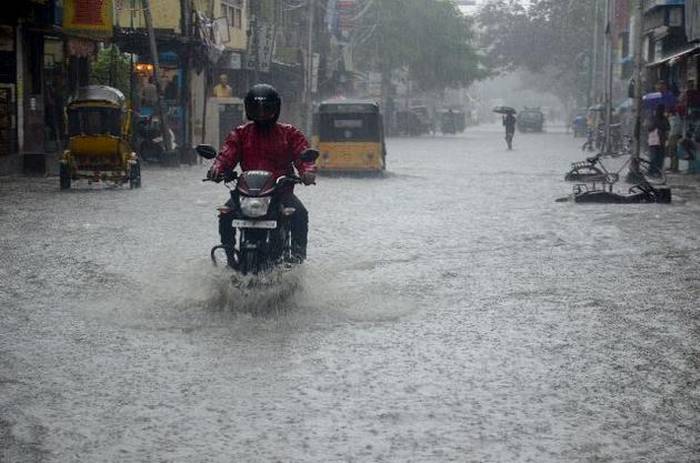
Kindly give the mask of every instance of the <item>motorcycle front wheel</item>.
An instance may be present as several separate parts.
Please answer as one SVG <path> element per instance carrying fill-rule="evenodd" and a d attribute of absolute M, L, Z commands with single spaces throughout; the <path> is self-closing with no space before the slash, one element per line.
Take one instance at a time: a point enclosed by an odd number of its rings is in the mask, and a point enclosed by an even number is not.
<path fill-rule="evenodd" d="M 250 251 L 250 250 L 243 253 L 241 257 L 240 266 L 240 271 L 243 275 L 254 274 L 258 274 L 258 255 L 257 251 Z"/>

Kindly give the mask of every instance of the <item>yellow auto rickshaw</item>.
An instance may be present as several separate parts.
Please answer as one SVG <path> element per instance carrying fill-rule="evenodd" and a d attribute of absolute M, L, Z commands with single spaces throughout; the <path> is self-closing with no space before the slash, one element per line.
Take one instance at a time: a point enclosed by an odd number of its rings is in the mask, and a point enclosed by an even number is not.
<path fill-rule="evenodd" d="M 378 104 L 372 101 L 356 100 L 328 100 L 319 105 L 315 123 L 317 130 L 313 140 L 321 154 L 316 163 L 321 171 L 337 172 L 378 173 L 384 171 L 386 154 L 382 118 Z"/>
<path fill-rule="evenodd" d="M 141 187 L 140 163 L 137 156 L 131 147 L 130 140 L 131 112 L 127 109 L 125 97 L 119 90 L 108 86 L 92 85 L 79 88 L 77 93 L 67 104 L 67 114 L 68 146 L 64 153 L 60 163 L 60 188 L 64 190 L 69 189 L 73 180 L 86 179 L 91 182 L 112 182 L 120 185 L 127 183 L 133 188 Z"/>

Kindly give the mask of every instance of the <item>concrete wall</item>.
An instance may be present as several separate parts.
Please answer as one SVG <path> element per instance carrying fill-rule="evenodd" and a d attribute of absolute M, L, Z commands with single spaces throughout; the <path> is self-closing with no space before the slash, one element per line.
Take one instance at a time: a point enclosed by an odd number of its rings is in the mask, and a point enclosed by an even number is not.
<path fill-rule="evenodd" d="M 225 48 L 236 50 L 245 50 L 247 45 L 247 34 L 246 34 L 248 27 L 248 13 L 247 9 L 248 1 L 243 1 L 242 18 L 241 28 L 229 26 L 229 33 L 230 41 L 224 44 Z M 214 17 L 217 18 L 224 16 L 221 5 L 221 0 L 214 0 Z M 199 10 L 203 12 L 207 10 Z"/>
<path fill-rule="evenodd" d="M 155 29 L 165 29 L 180 33 L 180 28 L 181 11 L 180 8 L 180 0 L 150 0 L 151 10 Z M 136 8 L 132 11 L 130 7 L 131 3 L 127 1 L 123 1 L 120 8 L 115 16 L 115 23 L 124 28 L 128 28 L 132 27 L 137 29 L 146 27 L 145 21 L 140 1 L 136 2 Z"/>

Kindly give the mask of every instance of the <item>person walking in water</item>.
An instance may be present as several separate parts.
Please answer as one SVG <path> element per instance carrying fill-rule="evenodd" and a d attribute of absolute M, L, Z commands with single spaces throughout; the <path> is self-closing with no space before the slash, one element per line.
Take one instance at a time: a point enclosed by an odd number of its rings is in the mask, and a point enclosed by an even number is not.
<path fill-rule="evenodd" d="M 505 139 L 509 150 L 512 150 L 512 143 L 515 131 L 516 122 L 516 118 L 514 113 L 510 112 L 503 116 L 503 125 L 505 128 Z"/>
<path fill-rule="evenodd" d="M 650 165 L 655 168 L 654 174 L 658 176 L 660 172 L 663 172 L 665 155 L 665 149 L 670 129 L 670 125 L 665 115 L 665 108 L 663 104 L 658 104 L 650 122 L 648 128 L 648 142 L 650 154 Z"/>

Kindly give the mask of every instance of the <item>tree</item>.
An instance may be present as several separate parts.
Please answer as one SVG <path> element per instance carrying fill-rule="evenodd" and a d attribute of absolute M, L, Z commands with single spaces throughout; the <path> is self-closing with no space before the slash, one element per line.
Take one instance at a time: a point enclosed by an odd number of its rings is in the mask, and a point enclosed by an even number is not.
<path fill-rule="evenodd" d="M 527 70 L 542 77 L 539 82 L 566 102 L 576 96 L 581 97 L 588 94 L 590 54 L 594 25 L 595 0 L 532 0 L 526 5 L 517 0 L 493 0 L 482 8 L 476 19 L 482 28 L 482 40 L 489 51 L 487 59 L 490 65 L 499 70 L 507 72 L 519 68 Z"/>
<path fill-rule="evenodd" d="M 131 65 L 128 56 L 120 52 L 117 46 L 113 46 L 101 49 L 98 53 L 96 59 L 91 67 L 90 84 L 109 85 L 118 89 L 128 96 L 130 88 Z"/>
<path fill-rule="evenodd" d="M 367 63 L 366 67 L 380 70 L 385 75 L 396 68 L 408 67 L 409 77 L 425 91 L 465 86 L 480 78 L 485 78 L 487 74 L 475 49 L 471 21 L 461 13 L 452 0 L 375 0 L 373 5 L 363 15 L 358 26 L 358 32 L 363 38 L 356 51 L 360 62 Z"/>

